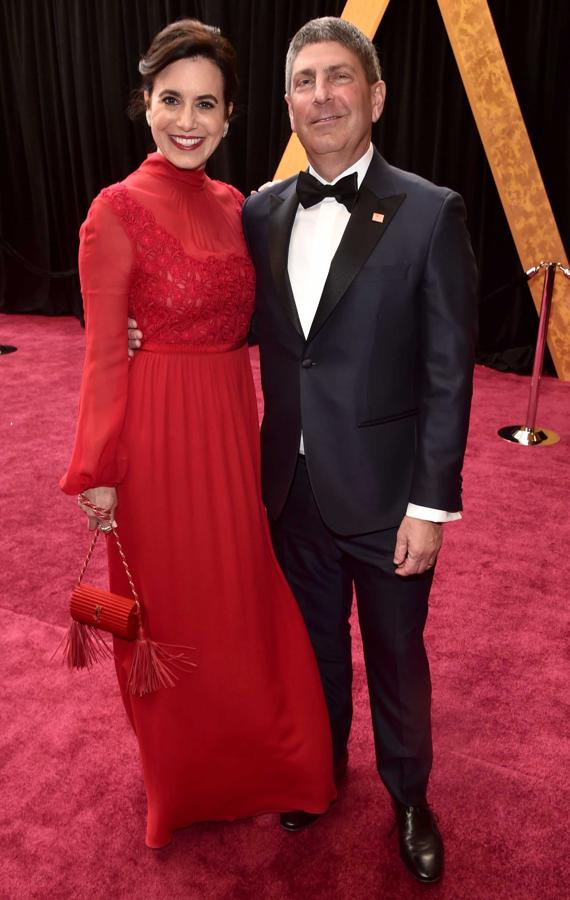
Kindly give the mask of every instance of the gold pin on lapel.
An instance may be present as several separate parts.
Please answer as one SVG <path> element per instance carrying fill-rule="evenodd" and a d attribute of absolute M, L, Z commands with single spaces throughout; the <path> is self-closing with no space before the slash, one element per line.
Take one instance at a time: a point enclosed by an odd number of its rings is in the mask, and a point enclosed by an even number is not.
<path fill-rule="evenodd" d="M 384 213 L 374 212 L 372 215 L 372 221 L 378 223 L 383 223 L 384 219 Z"/>

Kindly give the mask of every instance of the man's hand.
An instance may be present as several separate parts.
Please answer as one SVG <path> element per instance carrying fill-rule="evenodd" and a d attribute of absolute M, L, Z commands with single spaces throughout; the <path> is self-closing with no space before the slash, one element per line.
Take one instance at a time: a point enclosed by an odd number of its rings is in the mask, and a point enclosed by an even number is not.
<path fill-rule="evenodd" d="M 395 573 L 401 576 L 406 576 L 420 574 L 434 567 L 443 539 L 443 528 L 442 524 L 405 516 L 398 531 L 394 556 L 394 562 L 397 567 Z"/>
<path fill-rule="evenodd" d="M 141 331 L 137 329 L 137 324 L 134 319 L 128 318 L 128 354 L 130 358 L 134 357 L 136 350 L 140 348 L 143 335 Z"/>

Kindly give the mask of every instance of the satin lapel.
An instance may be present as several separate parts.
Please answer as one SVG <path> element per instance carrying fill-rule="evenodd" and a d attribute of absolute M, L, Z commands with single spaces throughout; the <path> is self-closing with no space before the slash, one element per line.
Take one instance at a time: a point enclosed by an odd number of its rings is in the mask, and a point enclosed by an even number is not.
<path fill-rule="evenodd" d="M 399 194 L 379 199 L 375 193 L 363 184 L 356 203 L 330 268 L 307 341 L 311 340 L 324 324 L 384 234 L 392 219 L 405 199 L 406 194 Z M 383 221 L 378 220 L 383 215 Z"/>
<path fill-rule="evenodd" d="M 269 229 L 269 241 L 270 263 L 274 282 L 277 288 L 279 298 L 293 326 L 304 340 L 304 336 L 293 294 L 288 273 L 288 256 L 290 236 L 295 216 L 298 206 L 298 200 L 295 188 L 296 181 L 290 189 L 290 194 L 283 196 L 271 195 L 270 200 Z"/>

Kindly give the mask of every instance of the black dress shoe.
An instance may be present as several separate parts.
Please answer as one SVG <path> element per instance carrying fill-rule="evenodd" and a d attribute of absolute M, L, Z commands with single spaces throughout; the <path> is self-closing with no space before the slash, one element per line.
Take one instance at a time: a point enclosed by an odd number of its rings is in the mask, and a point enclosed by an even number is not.
<path fill-rule="evenodd" d="M 281 827 L 290 832 L 298 832 L 310 826 L 325 813 L 317 814 L 300 811 L 292 811 L 280 814 L 280 823 Z M 346 778 L 348 762 L 348 750 L 345 750 L 334 764 L 334 778 L 335 786 L 339 786 L 342 781 Z"/>
<path fill-rule="evenodd" d="M 313 824 L 317 820 L 324 814 L 317 814 L 300 811 L 292 811 L 280 814 L 280 824 L 282 828 L 290 832 L 299 832 Z"/>
<path fill-rule="evenodd" d="M 400 855 L 406 867 L 417 880 L 423 883 L 434 883 L 440 879 L 443 868 L 443 842 L 433 814 L 428 805 L 410 806 L 394 803 L 400 843 Z"/>

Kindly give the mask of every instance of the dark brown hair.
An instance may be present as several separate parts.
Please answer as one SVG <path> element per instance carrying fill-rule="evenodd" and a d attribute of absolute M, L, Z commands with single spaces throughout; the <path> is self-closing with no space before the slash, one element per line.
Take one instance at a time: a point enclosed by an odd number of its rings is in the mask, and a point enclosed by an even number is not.
<path fill-rule="evenodd" d="M 150 46 L 139 62 L 139 71 L 142 77 L 140 87 L 132 94 L 128 109 L 131 118 L 135 118 L 146 110 L 146 105 L 144 97 L 145 92 L 152 93 L 155 76 L 170 64 L 180 59 L 200 57 L 210 59 L 221 71 L 224 84 L 224 101 L 226 108 L 234 101 L 238 91 L 237 60 L 235 50 L 229 41 L 222 36 L 219 29 L 205 24 L 195 19 L 182 19 L 168 25 L 155 36 Z"/>

